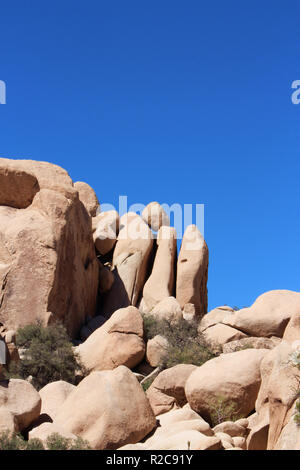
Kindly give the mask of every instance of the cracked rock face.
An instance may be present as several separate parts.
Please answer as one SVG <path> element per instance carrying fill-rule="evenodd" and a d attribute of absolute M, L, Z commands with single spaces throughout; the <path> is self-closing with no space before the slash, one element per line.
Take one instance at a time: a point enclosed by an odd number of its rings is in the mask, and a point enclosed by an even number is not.
<path fill-rule="evenodd" d="M 66 171 L 55 165 L 41 162 L 0 159 L 0 321 L 9 329 L 16 329 L 27 324 L 32 324 L 38 319 L 47 324 L 56 320 L 61 320 L 67 328 L 70 335 L 74 337 L 82 324 L 86 315 L 94 315 L 96 306 L 98 283 L 98 266 L 91 231 L 91 218 L 81 202 L 70 178 Z"/>
<path fill-rule="evenodd" d="M 143 319 L 137 308 L 130 306 L 129 307 L 117 310 L 105 324 L 93 332 L 83 344 L 79 345 L 76 349 L 84 366 L 90 371 L 114 369 L 122 364 L 129 368 L 133 368 L 141 362 L 145 353 L 145 344 L 143 338 Z"/>

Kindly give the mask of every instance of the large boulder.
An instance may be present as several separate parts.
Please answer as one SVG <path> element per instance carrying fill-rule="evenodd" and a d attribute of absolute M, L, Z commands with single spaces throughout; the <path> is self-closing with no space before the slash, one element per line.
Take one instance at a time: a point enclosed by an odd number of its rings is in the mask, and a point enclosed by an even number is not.
<path fill-rule="evenodd" d="M 0 434 L 3 432 L 18 432 L 19 430 L 18 423 L 16 418 L 13 413 L 6 408 L 4 407 L 0 407 Z"/>
<path fill-rule="evenodd" d="M 46 422 L 38 426 L 33 428 L 28 434 L 29 440 L 32 439 L 37 439 L 41 440 L 45 445 L 49 436 L 50 437 L 53 434 L 58 434 L 62 437 L 66 439 L 75 440 L 77 439 L 77 436 L 71 433 L 64 430 L 64 428 L 53 423 Z"/>
<path fill-rule="evenodd" d="M 283 339 L 291 344 L 298 341 L 300 346 L 300 310 L 294 313 L 285 330 L 283 337 Z"/>
<path fill-rule="evenodd" d="M 220 323 L 222 323 L 223 319 L 224 319 L 235 312 L 231 307 L 224 305 L 226 306 L 221 306 L 216 308 L 212 310 L 202 317 L 198 327 L 199 331 L 199 332 L 203 332 L 207 329 L 216 325 Z"/>
<path fill-rule="evenodd" d="M 156 417 L 161 427 L 168 427 L 173 426 L 173 424 L 178 422 L 185 421 L 194 420 L 194 419 L 198 420 L 201 416 L 194 411 L 193 411 L 188 403 L 181 408 L 179 408 L 173 409 L 160 415 L 157 415 Z"/>
<path fill-rule="evenodd" d="M 170 225 L 170 221 L 168 216 L 162 207 L 158 202 L 150 202 L 145 208 L 142 213 L 142 217 L 145 222 L 149 225 L 152 230 L 157 231 L 163 226 L 168 226 Z"/>
<path fill-rule="evenodd" d="M 59 381 L 51 382 L 38 391 L 42 401 L 41 414 L 49 416 L 53 421 L 59 409 L 64 402 L 68 396 L 76 387 L 69 383 L 61 380 Z"/>
<path fill-rule="evenodd" d="M 161 436 L 156 440 L 146 449 L 151 450 L 221 450 L 221 441 L 218 437 L 214 436 L 207 436 L 196 430 L 185 430 L 172 435 Z"/>
<path fill-rule="evenodd" d="M 293 407 L 297 398 L 300 379 L 300 372 L 296 366 L 292 363 L 293 346 L 284 340 L 273 349 L 269 351 L 261 362 L 260 369 L 262 381 L 258 396 L 255 404 L 256 414 L 255 420 L 248 438 L 248 449 L 258 449 L 262 448 L 274 449 L 284 427 L 288 422 L 293 412 Z"/>
<path fill-rule="evenodd" d="M 192 409 L 198 413 L 205 419 L 209 421 L 212 419 L 212 414 L 216 412 L 216 407 L 220 406 L 226 410 L 227 407 L 233 406 L 233 413 L 239 416 L 247 416 L 254 408 L 261 381 L 260 370 L 260 362 L 268 351 L 264 350 L 250 349 L 228 354 L 223 354 L 206 362 L 206 363 L 199 367 L 191 374 L 186 383 L 185 390 L 186 397 Z"/>
<path fill-rule="evenodd" d="M 287 424 L 283 428 L 277 441 L 275 447 L 274 445 L 274 450 L 300 450 L 300 426 L 296 422 L 292 414 Z"/>
<path fill-rule="evenodd" d="M 220 323 L 206 329 L 203 333 L 203 335 L 206 341 L 213 346 L 222 346 L 227 343 L 233 341 L 240 340 L 248 336 L 236 329 Z"/>
<path fill-rule="evenodd" d="M 91 219 L 80 199 L 67 172 L 59 167 L 48 163 L 41 162 L 0 159 L 0 315 L 0 321 L 9 329 L 15 329 L 35 322 L 38 318 L 45 324 L 58 320 L 65 324 L 71 336 L 75 338 L 86 315 L 93 316 L 96 308 L 98 285 L 98 266 L 91 231 Z"/>
<path fill-rule="evenodd" d="M 144 442 L 147 447 L 154 449 L 161 449 L 160 444 L 161 442 L 170 437 L 186 431 L 196 431 L 206 436 L 214 436 L 214 434 L 208 423 L 207 423 L 200 417 L 197 418 L 199 419 L 195 419 L 177 422 L 170 426 L 166 426 L 158 427 L 155 431 L 153 435 Z"/>
<path fill-rule="evenodd" d="M 107 322 L 97 329 L 89 336 L 85 342 L 75 348 L 84 366 L 90 371 L 113 369 L 123 364 L 131 369 L 141 362 L 145 353 L 145 344 L 143 338 L 143 319 L 137 308 L 131 306 L 116 311 Z"/>
<path fill-rule="evenodd" d="M 97 197 L 95 192 L 87 183 L 83 182 L 75 182 L 74 185 L 75 189 L 78 191 L 80 200 L 84 205 L 87 211 L 91 217 L 95 217 L 99 211 L 100 209 L 100 205 Z"/>
<path fill-rule="evenodd" d="M 146 309 L 149 311 L 162 300 L 171 296 L 174 294 L 175 280 L 175 267 L 177 252 L 177 247 L 176 232 L 174 228 L 164 226 L 159 229 L 157 240 L 157 245 L 158 245 L 151 274 L 144 286 L 143 293 L 143 299 Z"/>
<path fill-rule="evenodd" d="M 293 353 L 293 349 L 289 343 L 282 341 L 272 352 L 273 362 L 273 366 L 267 382 L 267 392 L 269 407 L 269 415 L 270 423 L 268 441 L 268 449 L 274 449 L 279 438 L 283 428 L 287 423 L 293 412 L 293 407 L 298 396 L 300 379 L 300 370 L 291 361 L 291 356 Z"/>
<path fill-rule="evenodd" d="M 115 211 L 111 211 L 103 212 L 97 216 L 96 229 L 93 234 L 94 242 L 97 250 L 101 255 L 105 255 L 111 251 L 115 245 L 117 240 L 117 236 L 119 231 L 119 214 Z"/>
<path fill-rule="evenodd" d="M 272 349 L 276 347 L 281 341 L 281 339 L 276 337 L 267 338 L 261 337 L 245 337 L 240 339 L 229 342 L 223 345 L 223 353 L 229 353 L 241 350 L 242 349 L 252 348 L 259 349 Z"/>
<path fill-rule="evenodd" d="M 208 267 L 208 248 L 201 233 L 195 225 L 189 225 L 186 230 L 183 237 L 177 265 L 176 297 L 183 311 L 187 305 L 190 304 L 194 307 L 194 312 L 196 316 L 200 317 L 207 313 L 207 289 Z"/>
<path fill-rule="evenodd" d="M 167 412 L 174 408 L 181 407 L 187 403 L 185 392 L 185 384 L 191 374 L 198 367 L 190 364 L 180 364 L 163 371 L 157 376 L 149 388 L 146 393 L 155 415 L 159 415 Z"/>
<path fill-rule="evenodd" d="M 0 382 L 0 408 L 4 409 L 11 413 L 14 417 L 16 426 L 20 432 L 25 429 L 39 417 L 41 408 L 41 399 L 38 393 L 28 381 L 17 379 L 11 379 Z"/>
<path fill-rule="evenodd" d="M 112 371 L 94 372 L 84 379 L 68 397 L 62 406 L 54 421 L 55 424 L 63 427 L 65 431 L 70 432 L 88 441 L 93 449 L 116 449 L 127 444 L 137 443 L 153 430 L 156 425 L 156 420 L 145 394 L 133 373 L 128 368 L 121 366 Z"/>
<path fill-rule="evenodd" d="M 172 324 L 179 322 L 183 317 L 180 305 L 177 300 L 173 297 L 167 297 L 159 302 L 153 309 L 149 314 L 158 320 L 165 320 Z"/>
<path fill-rule="evenodd" d="M 148 273 L 150 260 L 153 253 L 153 243 L 154 239 L 151 231 L 141 217 L 136 214 L 128 213 L 120 219 L 120 230 L 114 252 L 113 257 L 113 265 L 123 285 L 127 295 L 129 303 L 133 305 L 137 305 Z M 110 290 L 110 296 L 114 295 L 113 290 Z"/>
<path fill-rule="evenodd" d="M 162 360 L 166 354 L 167 349 L 169 345 L 169 344 L 168 340 L 164 337 L 160 335 L 157 335 L 151 339 L 147 342 L 146 351 L 146 359 L 149 364 L 153 367 L 156 367 L 160 365 Z"/>
<path fill-rule="evenodd" d="M 282 337 L 288 323 L 292 316 L 300 314 L 300 293 L 286 290 L 276 290 L 267 292 L 256 299 L 254 303 L 251 307 L 242 309 L 224 319 L 222 322 L 251 336 L 264 337 L 271 337 L 273 336 Z"/>

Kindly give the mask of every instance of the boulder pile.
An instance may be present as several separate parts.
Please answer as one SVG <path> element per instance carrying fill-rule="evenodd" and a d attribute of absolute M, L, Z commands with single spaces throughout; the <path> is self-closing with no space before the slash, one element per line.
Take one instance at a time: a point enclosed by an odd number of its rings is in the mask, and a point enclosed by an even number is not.
<path fill-rule="evenodd" d="M 119 214 L 114 210 L 103 212 L 93 188 L 83 182 L 73 182 L 65 170 L 49 163 L 0 159 L 0 433 L 21 432 L 26 440 L 38 438 L 44 443 L 55 432 L 67 439 L 84 439 L 92 449 L 145 450 L 300 450 L 300 428 L 295 419 L 300 387 L 300 293 L 286 290 L 269 291 L 259 296 L 252 306 L 238 310 L 225 305 L 207 312 L 208 247 L 196 225 L 187 226 L 178 254 L 176 230 L 170 226 L 170 217 L 159 203 L 153 201 L 140 213 Z M 72 350 L 83 368 L 71 384 L 64 380 L 51 380 L 38 391 L 32 385 L 34 377 L 10 378 L 7 372 L 12 364 L 21 364 L 27 351 L 18 345 L 18 329 L 38 322 L 45 327 L 59 323 L 64 325 L 72 342 Z M 165 357 L 172 354 L 173 366 L 166 366 Z"/>

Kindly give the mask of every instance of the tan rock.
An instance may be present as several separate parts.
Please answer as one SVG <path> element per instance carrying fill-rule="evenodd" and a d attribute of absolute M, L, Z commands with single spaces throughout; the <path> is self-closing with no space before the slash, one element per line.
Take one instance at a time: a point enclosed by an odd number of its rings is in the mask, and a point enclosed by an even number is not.
<path fill-rule="evenodd" d="M 117 449 L 120 451 L 120 450 L 123 451 L 142 450 L 146 450 L 148 449 L 146 445 L 141 443 L 138 443 L 134 444 L 128 444 Z"/>
<path fill-rule="evenodd" d="M 7 331 L 6 331 L 4 336 L 6 344 L 13 343 L 17 342 L 16 341 L 16 334 L 15 330 L 9 330 Z"/>
<path fill-rule="evenodd" d="M 6 408 L 4 407 L 0 407 L 0 434 L 4 432 L 18 432 L 19 429 L 18 426 L 17 420 L 13 413 Z"/>
<path fill-rule="evenodd" d="M 98 286 L 98 266 L 91 231 L 91 219 L 81 202 L 70 178 L 64 170 L 54 165 L 42 162 L 0 159 L 0 307 L 0 320 L 9 330 L 33 323 L 38 319 L 47 324 L 57 320 L 63 321 L 72 337 L 75 337 L 84 321 L 86 315 L 94 315 L 96 306 Z"/>
<path fill-rule="evenodd" d="M 93 235 L 95 245 L 98 252 L 102 255 L 104 255 L 108 253 L 112 250 L 116 243 L 119 230 L 119 214 L 115 211 L 108 211 L 100 214 L 97 218 L 97 222 L 96 229 Z"/>
<path fill-rule="evenodd" d="M 148 450 L 217 450 L 221 449 L 221 442 L 219 438 L 211 436 L 209 437 L 195 430 L 189 431 L 183 431 L 176 434 L 168 437 L 162 438 L 158 440 L 152 445 L 148 447 Z"/>
<path fill-rule="evenodd" d="M 300 375 L 300 370 L 291 363 L 291 354 L 293 353 L 293 349 L 290 344 L 283 340 L 272 352 L 274 351 L 273 358 L 273 366 L 268 380 L 267 389 L 269 408 L 270 425 L 268 439 L 268 449 L 274 449 L 282 430 L 290 416 L 291 412 L 299 391 Z"/>
<path fill-rule="evenodd" d="M 127 214 L 125 218 L 121 218 L 120 230 L 113 257 L 113 265 L 117 272 L 127 294 L 129 302 L 133 305 L 137 304 L 145 282 L 148 270 L 153 247 L 153 235 L 150 229 L 138 215 Z"/>
<path fill-rule="evenodd" d="M 184 234 L 178 260 L 177 267 L 176 297 L 182 309 L 184 310 L 185 305 L 189 303 L 194 305 L 196 314 L 199 318 L 207 312 L 207 287 L 208 265 L 208 248 L 198 228 L 194 225 L 189 225 Z"/>
<path fill-rule="evenodd" d="M 219 432 L 224 433 L 232 437 L 245 437 L 246 435 L 246 428 L 243 426 L 236 423 L 238 422 L 229 421 L 225 421 L 212 428 L 215 433 Z"/>
<path fill-rule="evenodd" d="M 167 340 L 167 339 L 160 335 L 156 335 L 155 337 L 151 339 L 147 342 L 146 351 L 146 359 L 152 367 L 156 367 L 161 364 L 161 362 L 166 353 L 169 344 Z"/>
<path fill-rule="evenodd" d="M 179 304 L 177 300 L 173 297 L 167 297 L 157 304 L 150 313 L 151 315 L 159 320 L 166 320 L 171 323 L 176 323 L 183 318 L 182 312 Z"/>
<path fill-rule="evenodd" d="M 182 421 L 192 420 L 201 418 L 202 419 L 199 414 L 198 414 L 190 408 L 190 406 L 188 403 L 181 408 L 180 408 L 169 411 L 160 415 L 157 415 L 156 417 L 160 424 L 160 426 L 164 427 L 172 425 L 175 423 Z"/>
<path fill-rule="evenodd" d="M 208 361 L 194 371 L 187 380 L 185 388 L 186 397 L 192 409 L 199 413 L 205 419 L 210 422 L 211 414 L 215 412 L 215 407 L 221 406 L 225 409 L 232 405 L 237 416 L 246 416 L 253 410 L 261 382 L 260 369 L 260 362 L 268 351 L 264 350 L 249 349 L 229 354 L 224 354 Z"/>
<path fill-rule="evenodd" d="M 191 420 L 177 422 L 172 425 L 172 427 L 158 427 L 154 433 L 150 438 L 145 441 L 146 446 L 150 448 L 155 448 L 160 446 L 160 442 L 170 437 L 186 431 L 197 431 L 202 434 L 208 436 L 213 436 L 214 434 L 209 425 L 203 419 L 199 417 L 199 419 L 195 419 Z"/>
<path fill-rule="evenodd" d="M 219 323 L 206 329 L 203 333 L 205 340 L 212 345 L 217 345 L 222 346 L 227 343 L 245 338 L 248 338 L 245 334 L 238 330 L 227 325 Z"/>
<path fill-rule="evenodd" d="M 164 226 L 159 229 L 157 240 L 158 247 L 156 253 L 154 263 L 151 274 L 144 286 L 143 293 L 143 299 L 146 309 L 150 311 L 161 301 L 173 295 L 175 286 L 175 265 L 177 254 L 177 247 L 176 232 L 174 228 Z"/>
<path fill-rule="evenodd" d="M 300 450 L 300 426 L 296 422 L 294 418 L 293 413 L 287 424 L 283 428 L 278 439 L 276 444 L 273 450 Z"/>
<path fill-rule="evenodd" d="M 17 379 L 11 379 L 0 382 L 0 408 L 9 411 L 15 418 L 17 427 L 21 431 L 25 429 L 39 417 L 41 408 L 41 399 L 38 393 L 28 381 Z"/>
<path fill-rule="evenodd" d="M 233 441 L 234 447 L 239 448 L 245 450 L 246 450 L 246 441 L 245 437 L 241 437 L 237 436 L 239 437 L 233 437 Z"/>
<path fill-rule="evenodd" d="M 162 207 L 158 202 L 150 202 L 143 211 L 142 213 L 142 217 L 145 222 L 153 229 L 151 230 L 157 231 L 163 226 L 168 226 L 170 225 L 170 221 L 168 216 Z"/>
<path fill-rule="evenodd" d="M 46 422 L 32 429 L 29 433 L 29 440 L 32 439 L 37 439 L 41 440 L 45 445 L 46 442 L 48 437 L 49 437 L 53 434 L 58 434 L 62 437 L 67 439 L 76 440 L 77 436 L 71 433 L 65 431 L 64 428 L 53 423 Z"/>
<path fill-rule="evenodd" d="M 266 450 L 267 448 L 268 437 L 269 427 L 269 419 L 268 415 L 264 415 L 263 418 L 257 415 L 256 421 L 249 427 L 250 431 L 246 441 L 246 445 L 248 450 Z"/>
<path fill-rule="evenodd" d="M 90 371 L 114 369 L 120 365 L 124 365 L 130 368 L 134 367 L 142 361 L 145 353 L 145 344 L 143 340 L 143 320 L 138 310 L 134 306 L 130 306 L 124 309 L 121 309 L 115 312 L 108 321 L 90 335 L 85 342 L 78 346 L 76 349 L 84 366 Z"/>
<path fill-rule="evenodd" d="M 296 311 L 291 318 L 285 330 L 283 337 L 283 339 L 291 344 L 297 341 L 299 342 L 300 336 L 300 311 Z"/>
<path fill-rule="evenodd" d="M 93 449 L 117 449 L 127 444 L 136 444 L 155 428 L 156 420 L 146 397 L 140 385 L 132 372 L 125 367 L 121 366 L 112 371 L 94 372 L 84 379 L 68 397 L 57 414 L 54 423 L 62 427 L 69 432 L 89 441 Z"/>
<path fill-rule="evenodd" d="M 223 320 L 224 323 L 245 333 L 251 336 L 264 337 L 271 337 L 273 336 L 282 337 L 288 323 L 292 316 L 300 313 L 300 293 L 284 290 L 276 290 L 267 292 L 259 297 L 257 299 L 251 307 L 239 310 L 234 314 Z"/>
<path fill-rule="evenodd" d="M 245 337 L 247 338 L 242 338 L 238 340 L 228 342 L 228 343 L 223 345 L 223 353 L 229 353 L 238 351 L 242 349 L 252 348 L 257 349 L 272 349 L 278 345 L 281 341 L 281 339 L 276 337 L 267 338 L 259 337 Z"/>
<path fill-rule="evenodd" d="M 199 332 L 203 332 L 204 331 L 208 328 L 216 325 L 222 322 L 224 318 L 228 317 L 228 315 L 232 314 L 235 312 L 231 307 L 227 306 L 221 306 L 216 308 L 209 312 L 201 318 L 201 320 L 199 324 Z"/>
<path fill-rule="evenodd" d="M 52 382 L 43 387 L 39 392 L 42 402 L 41 410 L 41 414 L 45 414 L 49 416 L 53 421 L 61 406 L 64 402 L 70 393 L 77 387 L 64 381 L 60 380 L 61 381 Z"/>
<path fill-rule="evenodd" d="M 108 266 L 106 266 L 99 262 L 99 290 L 100 294 L 103 294 L 109 292 L 115 280 L 115 278 L 111 270 Z"/>
<path fill-rule="evenodd" d="M 222 447 L 225 449 L 229 448 L 234 447 L 234 444 L 233 439 L 230 435 L 220 431 L 216 432 L 214 432 L 215 436 L 219 438 L 221 441 Z"/>
<path fill-rule="evenodd" d="M 245 418 L 240 418 L 242 419 L 237 419 L 239 420 L 235 421 L 236 424 L 245 428 L 248 428 L 249 424 L 249 419 Z"/>
<path fill-rule="evenodd" d="M 188 364 L 180 364 L 163 371 L 158 375 L 149 388 L 146 393 L 155 415 L 159 415 L 177 407 L 181 407 L 186 404 L 185 387 L 186 382 L 192 372 L 196 370 L 196 366 Z"/>
<path fill-rule="evenodd" d="M 100 205 L 97 197 L 95 192 L 87 183 L 83 182 L 75 182 L 74 185 L 75 189 L 78 191 L 80 200 L 83 204 L 91 217 L 95 217 L 98 213 L 100 210 Z"/>

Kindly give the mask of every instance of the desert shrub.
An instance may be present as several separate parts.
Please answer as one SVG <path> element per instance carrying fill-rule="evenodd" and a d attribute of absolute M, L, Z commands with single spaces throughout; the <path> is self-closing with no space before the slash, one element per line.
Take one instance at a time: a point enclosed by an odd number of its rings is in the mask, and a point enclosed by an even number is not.
<path fill-rule="evenodd" d="M 26 449 L 24 450 L 45 450 L 43 443 L 40 439 L 36 438 L 33 438 L 26 442 Z"/>
<path fill-rule="evenodd" d="M 5 431 L 0 434 L 0 450 L 23 450 L 26 446 L 25 442 L 23 438 L 20 434 L 16 433 L 12 433 L 8 431 Z"/>
<path fill-rule="evenodd" d="M 210 412 L 210 421 L 213 427 L 225 421 L 236 421 L 242 417 L 238 412 L 236 402 L 228 400 L 225 396 L 220 395 L 211 399 L 209 404 Z"/>
<path fill-rule="evenodd" d="M 17 433 L 13 433 L 9 431 L 5 431 L 0 434 L 0 450 L 45 450 L 45 447 L 43 443 L 40 439 L 34 438 L 26 441 L 21 434 Z M 62 436 L 57 433 L 54 433 L 47 437 L 46 444 L 47 450 L 91 450 L 89 443 L 80 438 L 74 439 L 68 439 Z"/>
<path fill-rule="evenodd" d="M 149 379 L 147 380 L 142 384 L 141 384 L 144 391 L 145 393 L 151 385 L 154 379 Z"/>
<path fill-rule="evenodd" d="M 193 364 L 199 366 L 217 355 L 212 350 L 211 346 L 207 343 L 202 334 L 197 331 L 197 324 L 182 319 L 176 322 L 171 322 L 165 319 L 158 319 L 150 315 L 144 315 L 144 327 L 147 339 L 150 339 L 157 335 L 164 336 L 168 342 L 165 353 L 161 361 L 160 367 L 169 368 L 179 364 Z"/>
<path fill-rule="evenodd" d="M 69 439 L 62 436 L 57 433 L 54 433 L 49 436 L 48 437 L 46 441 L 47 448 L 50 450 L 89 450 L 91 449 L 88 442 L 80 438 L 75 439 Z"/>
<path fill-rule="evenodd" d="M 77 357 L 72 348 L 72 344 L 63 325 L 59 323 L 45 327 L 38 323 L 34 325 L 29 325 L 19 329 L 16 338 L 17 346 L 26 349 L 24 356 L 18 363 L 12 363 L 8 371 L 8 377 L 17 377 L 25 379 L 32 375 L 32 383 L 38 391 L 47 384 L 54 381 L 63 380 L 74 384 L 76 380 L 76 372 L 80 371 L 84 372 L 82 367 Z"/>

